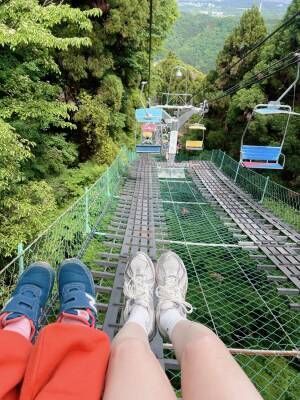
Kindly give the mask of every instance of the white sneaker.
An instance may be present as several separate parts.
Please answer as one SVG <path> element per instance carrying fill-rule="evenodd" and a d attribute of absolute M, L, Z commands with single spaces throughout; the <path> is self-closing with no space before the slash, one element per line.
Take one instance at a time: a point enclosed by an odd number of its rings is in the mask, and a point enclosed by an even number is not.
<path fill-rule="evenodd" d="M 148 322 L 146 327 L 149 337 L 152 337 L 155 331 L 155 322 L 154 303 L 153 299 L 155 283 L 155 269 L 152 261 L 148 255 L 142 252 L 137 252 L 136 254 L 128 263 L 125 270 L 124 283 L 125 306 L 123 314 L 124 320 L 126 322 L 135 306 L 138 305 L 143 306 L 149 314 Z"/>
<path fill-rule="evenodd" d="M 168 335 L 166 331 L 160 323 L 161 313 L 170 310 L 177 310 L 181 316 L 185 319 L 187 314 L 193 313 L 193 308 L 191 304 L 185 301 L 186 291 L 187 293 L 188 279 L 186 269 L 183 262 L 179 256 L 171 251 L 167 252 L 162 254 L 158 261 L 157 266 L 156 279 L 157 283 L 156 294 L 158 301 L 156 312 L 156 322 L 162 336 L 167 337 Z"/>

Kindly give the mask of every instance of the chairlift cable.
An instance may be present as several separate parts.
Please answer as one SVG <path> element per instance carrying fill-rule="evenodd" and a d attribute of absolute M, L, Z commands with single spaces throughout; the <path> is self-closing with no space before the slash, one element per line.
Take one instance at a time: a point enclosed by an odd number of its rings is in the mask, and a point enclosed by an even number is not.
<path fill-rule="evenodd" d="M 250 48 L 242 58 L 233 64 L 227 67 L 221 77 L 225 75 L 226 73 L 227 72 L 235 66 L 242 62 L 244 60 L 252 53 L 259 48 L 264 44 L 277 33 L 283 29 L 284 29 L 296 21 L 297 17 L 300 16 L 300 11 L 299 11 L 278 27 L 268 35 L 264 38 L 255 43 L 252 48 Z"/>
<path fill-rule="evenodd" d="M 289 54 L 281 59 L 275 61 L 270 65 L 264 69 L 258 72 L 248 79 L 249 82 L 249 80 L 261 75 L 266 71 L 272 70 L 276 65 L 280 63 L 283 65 L 283 62 L 287 60 L 289 58 L 294 59 L 295 57 L 295 53 L 297 53 L 300 49 L 299 49 L 294 52 L 289 53 Z M 239 88 L 241 84 L 241 82 L 240 82 L 226 90 L 225 91 L 226 93 L 236 88 Z"/>
<path fill-rule="evenodd" d="M 235 93 L 239 90 L 243 88 L 246 88 L 253 85 L 258 83 L 264 80 L 280 71 L 289 67 L 297 63 L 299 61 L 295 60 L 293 62 L 287 63 L 289 64 L 279 66 L 279 67 L 267 75 L 263 73 L 270 68 L 267 68 L 262 71 L 261 71 L 254 75 L 245 82 L 244 83 L 242 82 L 230 88 L 224 93 L 218 97 L 210 99 L 211 102 L 215 102 L 220 100 Z M 262 78 L 260 75 L 263 74 Z"/>
<path fill-rule="evenodd" d="M 151 89 L 152 67 L 152 38 L 153 18 L 153 0 L 149 0 L 149 39 L 148 58 L 148 98 L 150 98 Z"/>
<path fill-rule="evenodd" d="M 291 17 L 268 35 L 264 38 L 254 44 L 252 48 L 248 50 L 246 54 L 239 60 L 232 65 L 226 68 L 226 69 L 219 77 L 219 78 L 225 75 L 226 72 L 231 69 L 235 66 L 240 63 L 246 58 L 254 51 L 261 47 L 264 44 L 271 38 L 276 34 L 283 29 L 287 28 L 290 25 L 295 22 L 300 15 L 300 11 L 299 11 Z M 193 100 L 193 98 L 198 94 L 194 94 L 191 100 Z"/>

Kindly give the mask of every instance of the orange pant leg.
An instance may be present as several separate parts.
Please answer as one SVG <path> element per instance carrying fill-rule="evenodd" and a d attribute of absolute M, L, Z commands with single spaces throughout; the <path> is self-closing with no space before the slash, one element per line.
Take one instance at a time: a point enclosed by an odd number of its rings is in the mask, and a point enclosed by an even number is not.
<path fill-rule="evenodd" d="M 24 375 L 29 356 L 32 348 L 31 342 L 18 333 L 10 331 L 0 330 L 0 400 L 17 400 L 19 397 L 20 388 Z"/>
<path fill-rule="evenodd" d="M 104 388 L 105 377 L 109 356 L 110 347 L 108 335 L 98 330 L 84 326 L 59 323 L 54 323 L 44 328 L 40 333 L 37 341 L 31 353 L 25 375 L 21 393 L 20 400 L 99 400 Z"/>

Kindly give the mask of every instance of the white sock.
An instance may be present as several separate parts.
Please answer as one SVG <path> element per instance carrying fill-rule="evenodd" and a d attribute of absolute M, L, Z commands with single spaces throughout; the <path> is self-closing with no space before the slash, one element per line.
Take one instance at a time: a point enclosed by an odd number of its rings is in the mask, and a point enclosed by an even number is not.
<path fill-rule="evenodd" d="M 125 323 L 132 322 L 136 323 L 139 325 L 145 330 L 147 335 L 149 334 L 149 313 L 146 308 L 140 305 L 135 305 L 132 310 L 128 319 Z"/>
<path fill-rule="evenodd" d="M 160 320 L 160 324 L 162 328 L 162 329 L 166 331 L 168 335 L 170 340 L 171 340 L 171 336 L 174 329 L 177 323 L 183 320 L 186 320 L 186 317 L 182 316 L 178 310 L 174 308 L 171 308 L 161 312 Z"/>

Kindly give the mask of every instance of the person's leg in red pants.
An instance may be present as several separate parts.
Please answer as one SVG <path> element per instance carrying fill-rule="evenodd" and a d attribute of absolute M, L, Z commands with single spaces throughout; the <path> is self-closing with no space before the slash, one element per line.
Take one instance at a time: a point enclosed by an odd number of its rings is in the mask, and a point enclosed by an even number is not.
<path fill-rule="evenodd" d="M 26 370 L 20 398 L 22 400 L 27 400 L 36 399 L 43 400 L 47 399 L 56 400 L 81 400 L 85 399 L 90 400 L 99 400 L 103 390 L 105 376 L 109 355 L 109 340 L 106 334 L 93 328 L 83 325 L 79 326 L 72 323 L 68 324 L 62 322 L 49 325 L 42 330 L 35 345 L 32 350 Z"/>
<path fill-rule="evenodd" d="M 94 285 L 89 270 L 78 260 L 66 260 L 59 269 L 58 275 L 61 310 L 58 322 L 45 327 L 41 332 L 33 348 L 30 341 L 34 334 L 37 321 L 33 318 L 29 320 L 28 315 L 17 311 L 25 311 L 18 308 L 19 303 L 32 304 L 28 290 L 28 282 L 24 293 L 24 283 L 18 285 L 13 297 L 19 297 L 8 304 L 0 317 L 0 366 L 0 399 L 9 400 L 21 399 L 25 400 L 38 399 L 78 399 L 99 400 L 103 390 L 105 376 L 109 355 L 109 340 L 106 334 L 95 329 L 96 311 L 94 304 Z M 44 277 L 35 280 L 35 286 L 38 280 L 45 282 L 45 271 L 43 270 Z M 37 299 L 38 290 L 33 297 Z M 18 393 L 23 382 L 20 396 Z M 31 270 L 30 281 L 34 271 Z M 20 289 L 23 284 L 22 289 L 20 298 Z"/>
<path fill-rule="evenodd" d="M 18 400 L 21 385 L 29 357 L 32 347 L 31 342 L 19 333 L 0 329 L 0 400 Z"/>

